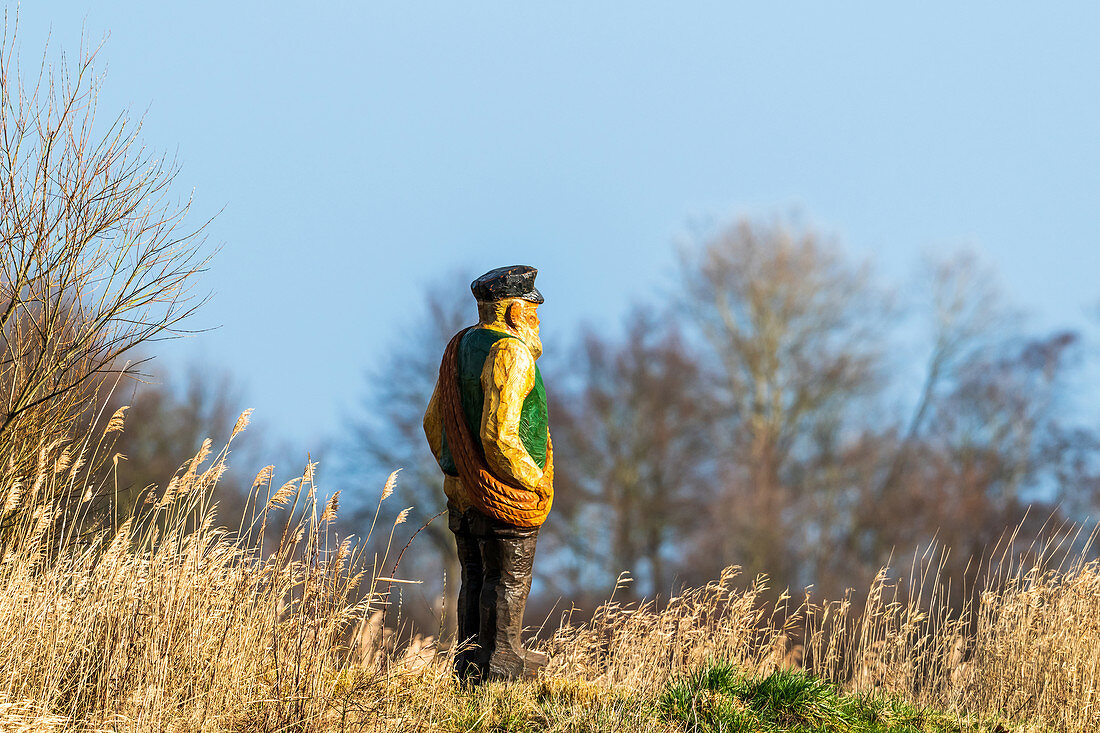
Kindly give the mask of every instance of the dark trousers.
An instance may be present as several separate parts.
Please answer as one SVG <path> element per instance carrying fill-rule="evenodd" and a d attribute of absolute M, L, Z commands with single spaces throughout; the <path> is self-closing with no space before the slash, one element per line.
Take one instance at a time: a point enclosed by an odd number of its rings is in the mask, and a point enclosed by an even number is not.
<path fill-rule="evenodd" d="M 461 587 L 457 603 L 459 651 L 455 659 L 455 669 L 460 679 L 478 681 L 484 678 L 514 678 L 524 673 L 524 651 L 521 644 L 522 618 L 531 583 L 538 528 L 526 529 L 500 522 L 474 509 L 459 512 L 451 506 L 449 510 L 449 527 L 455 536 L 461 568 Z"/>

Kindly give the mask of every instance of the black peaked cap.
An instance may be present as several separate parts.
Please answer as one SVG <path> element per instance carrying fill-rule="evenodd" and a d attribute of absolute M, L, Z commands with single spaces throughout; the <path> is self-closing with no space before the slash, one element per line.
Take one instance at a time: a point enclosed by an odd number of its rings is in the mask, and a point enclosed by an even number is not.
<path fill-rule="evenodd" d="M 474 280 L 471 284 L 472 293 L 478 302 L 491 302 L 511 298 L 521 298 L 539 304 L 545 302 L 543 297 L 534 284 L 538 269 L 525 265 L 512 265 L 491 270 Z"/>

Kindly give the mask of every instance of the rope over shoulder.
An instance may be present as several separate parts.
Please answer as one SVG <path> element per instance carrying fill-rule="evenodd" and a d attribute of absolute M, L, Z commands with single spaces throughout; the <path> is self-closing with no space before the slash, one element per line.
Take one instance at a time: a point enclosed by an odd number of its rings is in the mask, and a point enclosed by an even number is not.
<path fill-rule="evenodd" d="M 448 446 L 469 499 L 476 509 L 493 518 L 522 528 L 537 528 L 545 521 L 552 504 L 552 461 L 548 459 L 539 488 L 535 492 L 512 481 L 504 481 L 495 476 L 488 467 L 480 441 L 472 435 L 464 415 L 458 383 L 458 350 L 463 336 L 471 329 L 467 328 L 456 334 L 446 347 L 439 371 L 441 410 Z"/>

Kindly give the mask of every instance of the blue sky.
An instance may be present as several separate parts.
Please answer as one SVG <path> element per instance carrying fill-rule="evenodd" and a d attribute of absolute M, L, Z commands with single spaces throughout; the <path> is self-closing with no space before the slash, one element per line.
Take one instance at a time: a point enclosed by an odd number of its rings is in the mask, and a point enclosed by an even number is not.
<path fill-rule="evenodd" d="M 659 299 L 669 291 L 674 244 L 698 222 L 799 211 L 806 220 L 836 234 L 852 254 L 873 257 L 886 278 L 903 279 L 924 252 L 971 246 L 998 268 L 1009 297 L 1043 324 L 1081 326 L 1100 298 L 1100 43 L 1100 5 L 1093 3 L 730 3 L 178 2 L 71 1 L 24 3 L 19 9 L 24 58 L 36 59 L 49 32 L 53 47 L 76 53 L 82 29 L 91 40 L 110 34 L 100 58 L 108 71 L 101 108 L 147 110 L 144 140 L 179 156 L 181 193 L 195 188 L 197 219 L 225 208 L 208 229 L 211 243 L 223 246 L 203 284 L 214 296 L 192 325 L 218 329 L 161 350 L 166 366 L 197 361 L 229 369 L 246 385 L 250 406 L 303 452 L 333 433 L 363 391 L 363 375 L 406 330 L 422 289 L 458 267 L 479 272 L 514 262 L 539 266 L 548 344 L 607 307 L 620 312 L 632 298 Z"/>

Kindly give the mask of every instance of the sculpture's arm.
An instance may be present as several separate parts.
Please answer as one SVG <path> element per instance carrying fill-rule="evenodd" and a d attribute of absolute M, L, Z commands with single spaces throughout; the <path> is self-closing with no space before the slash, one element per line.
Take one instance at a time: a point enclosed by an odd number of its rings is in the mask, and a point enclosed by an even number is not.
<path fill-rule="evenodd" d="M 518 434 L 523 403 L 535 383 L 535 361 L 527 346 L 515 338 L 504 338 L 495 343 L 491 349 L 481 376 L 484 397 L 481 436 L 488 467 L 501 479 L 513 479 L 525 488 L 537 492 L 543 472 L 528 453 Z"/>
<path fill-rule="evenodd" d="M 423 419 L 423 428 L 430 448 L 437 461 L 441 460 L 442 454 L 443 427 L 440 403 L 439 386 L 437 381 Z"/>

